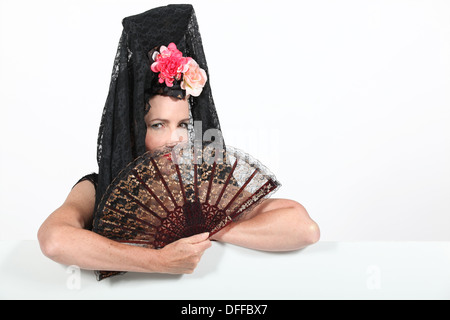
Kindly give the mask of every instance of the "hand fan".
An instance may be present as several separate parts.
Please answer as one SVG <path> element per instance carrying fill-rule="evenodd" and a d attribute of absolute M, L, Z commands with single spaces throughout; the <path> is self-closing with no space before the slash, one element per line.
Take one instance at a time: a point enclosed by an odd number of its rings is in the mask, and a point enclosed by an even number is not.
<path fill-rule="evenodd" d="M 122 170 L 107 189 L 98 207 L 95 217 L 93 231 L 110 239 L 123 243 L 157 249 L 179 239 L 204 232 L 216 233 L 232 221 L 251 211 L 255 206 L 279 188 L 280 184 L 269 170 L 258 161 L 244 152 L 229 146 L 225 148 L 215 148 L 212 144 L 202 149 L 189 145 L 180 144 L 171 149 L 152 153 L 148 152 L 139 157 Z M 96 271 L 99 280 L 120 273 L 113 271 Z"/>

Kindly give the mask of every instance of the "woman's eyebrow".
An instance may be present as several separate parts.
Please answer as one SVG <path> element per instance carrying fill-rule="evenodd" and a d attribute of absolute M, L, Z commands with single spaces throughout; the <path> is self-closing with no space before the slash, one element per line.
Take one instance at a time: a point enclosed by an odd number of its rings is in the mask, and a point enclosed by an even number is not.
<path fill-rule="evenodd" d="M 171 121 L 167 119 L 157 118 L 153 119 L 151 119 L 150 122 L 157 121 L 165 122 L 166 123 L 170 123 Z M 190 118 L 186 118 L 181 120 L 177 123 L 185 122 L 186 121 L 190 121 Z"/>
<path fill-rule="evenodd" d="M 154 119 L 150 119 L 150 122 L 157 121 L 165 122 L 169 122 L 170 121 L 166 119 L 156 118 Z"/>

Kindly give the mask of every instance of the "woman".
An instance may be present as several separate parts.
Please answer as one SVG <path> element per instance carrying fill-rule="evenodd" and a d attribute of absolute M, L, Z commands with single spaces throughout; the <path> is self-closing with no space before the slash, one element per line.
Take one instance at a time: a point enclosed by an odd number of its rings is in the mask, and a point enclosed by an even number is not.
<path fill-rule="evenodd" d="M 176 241 L 159 250 L 150 249 L 122 244 L 103 237 L 91 231 L 94 211 L 107 187 L 122 168 L 145 151 L 154 151 L 190 139 L 188 129 L 192 121 L 202 121 L 202 135 L 209 129 L 221 130 L 210 90 L 208 72 L 194 11 L 191 5 L 171 5 L 157 8 L 123 20 L 124 29 L 115 61 L 109 93 L 103 113 L 98 140 L 98 154 L 99 174 L 87 176 L 74 186 L 64 203 L 48 217 L 39 230 L 38 237 L 43 253 L 50 258 L 62 264 L 78 266 L 84 269 L 168 273 L 180 274 L 193 272 L 205 250 L 211 246 L 211 239 L 258 250 L 277 251 L 298 250 L 319 240 L 319 230 L 317 224 L 310 218 L 303 206 L 293 200 L 277 199 L 267 199 L 252 210 L 249 214 L 230 224 L 208 239 L 208 233 L 196 235 Z M 170 77 L 161 66 L 161 58 L 169 52 L 190 57 L 182 63 L 191 66 Z M 189 82 L 188 71 L 193 68 L 199 72 Z M 180 72 L 184 72 L 181 79 Z"/>

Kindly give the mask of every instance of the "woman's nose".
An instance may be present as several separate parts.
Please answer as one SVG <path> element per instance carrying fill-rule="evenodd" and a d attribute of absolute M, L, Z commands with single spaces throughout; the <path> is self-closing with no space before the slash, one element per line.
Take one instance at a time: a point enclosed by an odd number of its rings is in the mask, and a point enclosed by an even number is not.
<path fill-rule="evenodd" d="M 178 128 L 174 130 L 172 130 L 171 135 L 169 141 L 169 145 L 173 146 L 181 142 L 187 141 L 187 130 L 183 128 Z"/>

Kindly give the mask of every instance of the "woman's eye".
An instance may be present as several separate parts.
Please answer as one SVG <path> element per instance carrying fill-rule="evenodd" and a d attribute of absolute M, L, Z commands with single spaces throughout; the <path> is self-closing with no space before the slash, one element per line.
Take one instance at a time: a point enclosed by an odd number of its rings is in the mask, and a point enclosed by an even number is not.
<path fill-rule="evenodd" d="M 189 127 L 189 123 L 180 123 L 180 125 L 179 126 L 186 129 Z"/>
<path fill-rule="evenodd" d="M 161 123 L 156 123 L 154 124 L 153 125 L 152 123 L 151 128 L 156 129 L 158 129 L 162 127 L 164 125 Z"/>

